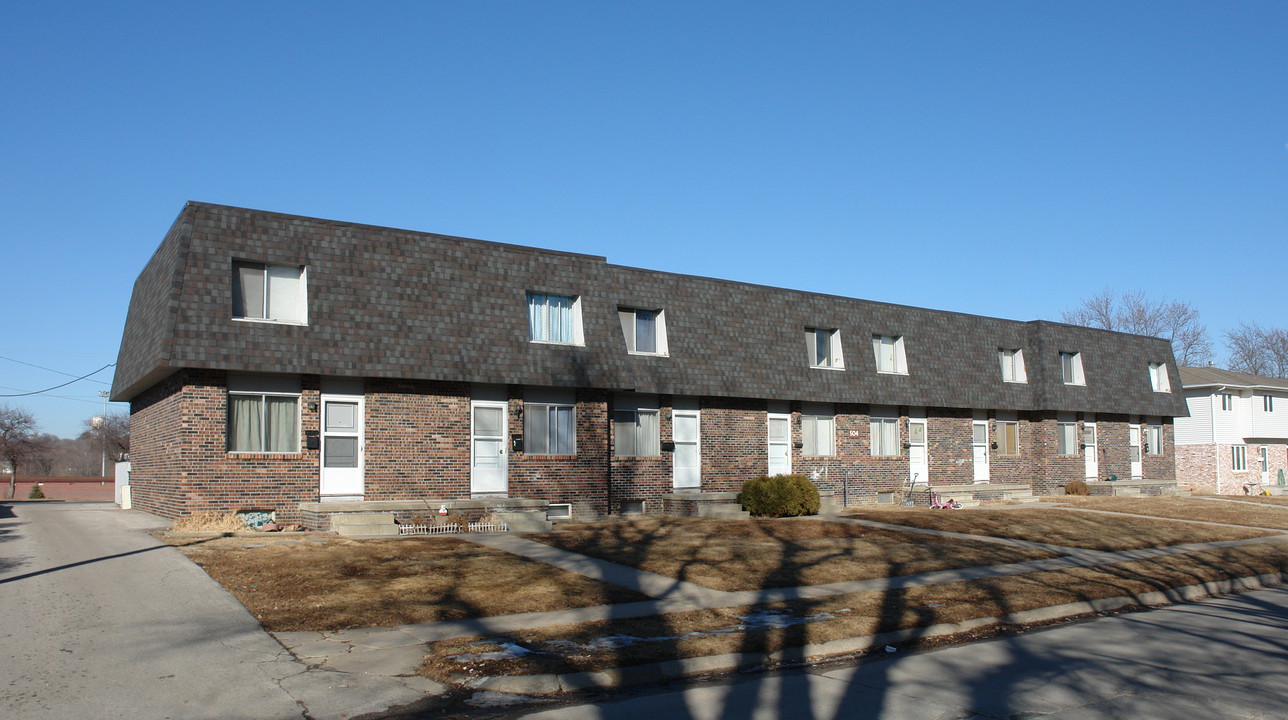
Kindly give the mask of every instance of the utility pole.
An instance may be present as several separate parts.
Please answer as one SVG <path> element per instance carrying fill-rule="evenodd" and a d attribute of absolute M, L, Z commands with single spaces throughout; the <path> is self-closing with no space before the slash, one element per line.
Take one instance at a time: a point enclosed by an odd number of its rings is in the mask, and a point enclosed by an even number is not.
<path fill-rule="evenodd" d="M 98 391 L 99 396 L 103 399 L 103 414 L 100 421 L 99 427 L 102 443 L 102 464 L 101 477 L 106 477 L 106 447 L 107 401 L 110 394 L 108 391 Z"/>

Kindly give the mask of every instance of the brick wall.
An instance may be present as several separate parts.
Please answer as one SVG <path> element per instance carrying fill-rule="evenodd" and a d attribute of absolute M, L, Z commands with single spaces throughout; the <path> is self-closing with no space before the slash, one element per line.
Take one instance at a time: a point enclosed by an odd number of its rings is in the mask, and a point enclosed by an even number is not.
<path fill-rule="evenodd" d="M 303 448 L 297 453 L 233 453 L 226 451 L 227 403 L 226 378 L 222 372 L 183 370 L 134 400 L 132 421 L 133 499 L 138 508 L 170 518 L 201 511 L 276 510 L 284 522 L 303 522 L 297 504 L 319 500 L 319 451 Z M 462 382 L 371 380 L 365 386 L 365 500 L 450 500 L 470 497 L 470 386 Z M 569 456 L 539 456 L 517 451 L 508 454 L 508 495 L 571 504 L 577 517 L 621 512 L 624 502 L 646 500 L 650 511 L 662 511 L 661 496 L 673 492 L 672 453 L 664 450 L 656 457 L 613 457 L 612 397 L 605 391 L 585 389 L 576 391 L 576 454 Z M 896 492 L 909 480 L 907 408 L 899 408 L 897 454 L 885 458 L 871 456 L 870 405 L 836 405 L 836 455 L 824 457 L 803 455 L 799 402 L 791 410 L 792 468 L 849 504 L 875 503 L 879 493 Z M 702 490 L 737 492 L 745 480 L 767 473 L 767 404 L 764 400 L 701 398 Z M 1084 454 L 1057 455 L 1056 418 L 1051 413 L 1019 413 L 1019 455 L 1005 456 L 990 450 L 990 480 L 995 483 L 1032 483 L 1036 493 L 1047 493 L 1086 474 Z M 973 482 L 972 415 L 970 410 L 930 408 L 927 413 L 929 470 L 932 485 L 965 484 Z M 1100 477 L 1129 478 L 1127 416 L 1099 416 Z M 302 432 L 319 430 L 320 378 L 306 375 L 301 380 Z M 1143 458 L 1147 479 L 1173 479 L 1172 425 L 1164 424 L 1164 455 Z M 508 435 L 523 434 L 523 387 L 511 385 L 508 390 Z M 660 441 L 671 442 L 673 397 L 659 396 Z M 990 442 L 998 439 L 996 417 L 990 418 Z M 1288 455 L 1280 445 L 1277 469 L 1288 461 Z M 1249 467 L 1255 464 L 1255 446 L 1249 446 Z"/>

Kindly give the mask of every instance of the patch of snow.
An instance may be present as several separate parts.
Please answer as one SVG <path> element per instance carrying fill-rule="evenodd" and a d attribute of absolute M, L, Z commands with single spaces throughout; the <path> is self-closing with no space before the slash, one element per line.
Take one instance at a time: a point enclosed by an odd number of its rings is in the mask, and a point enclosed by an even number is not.
<path fill-rule="evenodd" d="M 477 708 L 494 708 L 530 704 L 539 699 L 526 696 L 490 691 L 478 691 L 463 702 L 468 705 Z"/>

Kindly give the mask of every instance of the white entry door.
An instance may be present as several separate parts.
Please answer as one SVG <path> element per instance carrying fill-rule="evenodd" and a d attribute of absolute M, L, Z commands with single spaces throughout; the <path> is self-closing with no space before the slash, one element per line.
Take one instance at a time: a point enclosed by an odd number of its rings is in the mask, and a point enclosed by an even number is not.
<path fill-rule="evenodd" d="M 1141 479 L 1143 476 L 1142 453 L 1142 429 L 1140 424 L 1133 424 L 1129 426 L 1129 443 L 1130 471 L 1132 479 Z"/>
<path fill-rule="evenodd" d="M 768 413 L 768 476 L 791 474 L 790 414 Z"/>
<path fill-rule="evenodd" d="M 1083 439 L 1085 458 L 1085 476 L 1088 481 L 1094 481 L 1099 478 L 1097 432 L 1096 422 L 1084 422 L 1084 435 Z"/>
<path fill-rule="evenodd" d="M 507 413 L 507 402 L 473 400 L 471 404 L 471 494 L 488 494 L 505 493 L 508 489 L 508 467 L 505 436 Z"/>
<path fill-rule="evenodd" d="M 972 423 L 972 439 L 974 474 L 974 483 L 987 483 L 989 479 L 989 461 L 988 424 L 986 420 L 977 420 Z"/>
<path fill-rule="evenodd" d="M 674 410 L 672 435 L 675 447 L 673 454 L 673 488 L 678 489 L 692 489 L 699 488 L 701 484 L 700 471 L 701 460 L 700 443 L 700 419 L 698 410 Z"/>
<path fill-rule="evenodd" d="M 909 466 L 910 480 L 912 484 L 929 484 L 928 463 L 927 422 L 925 418 L 910 418 L 908 422 L 909 448 Z"/>
<path fill-rule="evenodd" d="M 362 497 L 364 492 L 363 397 L 359 396 L 322 394 L 321 399 L 321 449 L 320 496 Z"/>
<path fill-rule="evenodd" d="M 1270 481 L 1269 465 L 1268 460 L 1268 448 L 1263 444 L 1259 449 L 1259 464 L 1261 483 L 1264 485 L 1268 485 Z"/>

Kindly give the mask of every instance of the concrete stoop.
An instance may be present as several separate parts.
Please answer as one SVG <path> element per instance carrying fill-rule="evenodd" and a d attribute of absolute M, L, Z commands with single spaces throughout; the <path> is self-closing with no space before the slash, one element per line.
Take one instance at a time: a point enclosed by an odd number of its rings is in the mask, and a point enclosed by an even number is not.
<path fill-rule="evenodd" d="M 692 657 L 591 672 L 483 677 L 466 680 L 463 685 L 471 688 L 518 695 L 545 696 L 574 692 L 621 688 L 625 686 L 654 684 L 682 678 L 760 668 L 766 669 L 810 664 L 829 658 L 841 658 L 916 640 L 955 635 L 993 626 L 1004 627 L 1059 620 L 1135 607 L 1156 607 L 1278 586 L 1288 581 L 1288 574 L 1266 574 L 1230 580 L 1214 581 L 1190 586 L 1033 609 L 995 617 L 974 618 L 958 623 L 948 623 L 805 645 L 764 654 L 746 653 Z"/>
<path fill-rule="evenodd" d="M 346 537 L 395 536 L 399 536 L 399 529 L 393 514 L 385 513 L 336 513 L 330 517 L 331 527 L 338 535 Z"/>

